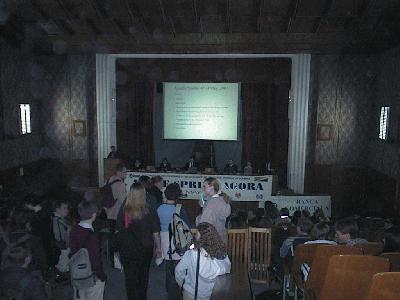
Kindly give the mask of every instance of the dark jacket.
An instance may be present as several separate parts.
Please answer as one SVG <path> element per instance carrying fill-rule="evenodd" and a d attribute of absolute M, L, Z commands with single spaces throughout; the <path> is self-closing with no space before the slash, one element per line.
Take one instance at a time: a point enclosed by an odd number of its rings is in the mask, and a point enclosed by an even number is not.
<path fill-rule="evenodd" d="M 42 275 L 46 275 L 48 267 L 47 263 L 46 254 L 42 243 L 40 239 L 26 230 L 19 231 L 15 231 L 8 234 L 9 240 L 11 243 L 15 242 L 27 234 L 31 235 L 30 239 L 18 246 L 23 246 L 29 248 L 32 254 L 32 261 L 28 268 L 31 271 L 37 270 L 41 271 Z M 1 254 L 6 247 L 6 244 L 2 238 L 0 241 L 0 252 Z"/>
<path fill-rule="evenodd" d="M 99 239 L 98 234 L 90 229 L 81 227 L 80 225 L 75 225 L 72 229 L 70 233 L 70 248 L 71 250 L 70 257 L 82 248 L 87 248 L 92 268 L 93 271 L 100 280 L 104 281 L 107 278 L 103 270 L 101 256 Z"/>
<path fill-rule="evenodd" d="M 1 295 L 10 296 L 6 291 L 11 289 L 17 291 L 22 289 L 21 282 L 25 281 L 27 285 L 24 289 L 23 300 L 44 300 L 48 299 L 43 283 L 40 279 L 32 275 L 25 269 L 21 267 L 9 267 L 2 271 L 0 275 L 0 287 Z"/>

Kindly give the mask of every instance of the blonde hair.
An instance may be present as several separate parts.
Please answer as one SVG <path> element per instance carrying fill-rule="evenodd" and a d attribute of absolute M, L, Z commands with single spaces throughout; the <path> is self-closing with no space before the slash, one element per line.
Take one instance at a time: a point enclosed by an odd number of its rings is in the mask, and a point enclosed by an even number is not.
<path fill-rule="evenodd" d="M 127 196 L 126 203 L 124 209 L 125 213 L 131 217 L 133 219 L 141 219 L 144 215 L 148 213 L 149 211 L 146 201 L 146 192 L 144 187 L 139 183 L 133 183 Z"/>
<path fill-rule="evenodd" d="M 217 194 L 223 197 L 224 201 L 227 203 L 229 203 L 231 199 L 230 198 L 228 195 L 220 190 L 220 184 L 218 180 L 216 178 L 212 177 L 207 177 L 204 182 L 209 186 L 212 186 L 216 194 Z"/>

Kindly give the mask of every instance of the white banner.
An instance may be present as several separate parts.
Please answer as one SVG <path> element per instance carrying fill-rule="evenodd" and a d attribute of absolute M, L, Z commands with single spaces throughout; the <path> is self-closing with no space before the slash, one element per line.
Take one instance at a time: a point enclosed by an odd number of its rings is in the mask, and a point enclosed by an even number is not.
<path fill-rule="evenodd" d="M 219 175 L 197 174 L 164 173 L 129 172 L 128 172 L 125 182 L 128 191 L 133 182 L 137 182 L 139 177 L 145 175 L 150 177 L 157 176 L 161 176 L 164 181 L 164 189 L 169 183 L 177 182 L 180 186 L 182 190 L 183 196 L 182 198 L 193 199 L 199 199 L 201 195 L 204 181 L 207 177 L 212 177 L 217 178 L 221 185 L 221 190 L 231 197 L 235 201 L 265 201 L 272 194 L 272 175 L 255 176 L 231 175 Z"/>
<path fill-rule="evenodd" d="M 289 209 L 290 215 L 292 215 L 294 211 L 299 210 L 305 210 L 309 211 L 312 215 L 316 209 L 321 208 L 323 209 L 325 216 L 330 217 L 331 215 L 331 197 L 329 196 L 286 196 L 281 195 L 277 196 L 272 196 L 267 198 L 266 200 L 274 202 L 279 210 L 285 207 Z"/>

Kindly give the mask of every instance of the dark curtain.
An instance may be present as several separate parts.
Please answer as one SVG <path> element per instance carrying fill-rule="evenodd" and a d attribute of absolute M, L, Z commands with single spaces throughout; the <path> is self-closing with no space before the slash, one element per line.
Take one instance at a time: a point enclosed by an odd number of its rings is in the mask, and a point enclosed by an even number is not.
<path fill-rule="evenodd" d="M 128 167 L 132 165 L 135 159 L 139 159 L 147 165 L 154 164 L 153 124 L 153 103 L 154 83 L 147 81 L 134 81 L 117 87 L 117 139 L 118 143 L 117 148 L 121 156 L 127 162 Z"/>
<path fill-rule="evenodd" d="M 288 127 L 287 111 L 288 107 L 287 88 L 278 86 L 272 83 L 242 83 L 242 128 L 242 161 L 244 165 L 248 161 L 252 162 L 253 168 L 253 172 L 263 174 L 266 172 L 266 164 L 269 160 L 272 167 L 279 176 L 285 185 L 286 177 L 287 161 Z"/>

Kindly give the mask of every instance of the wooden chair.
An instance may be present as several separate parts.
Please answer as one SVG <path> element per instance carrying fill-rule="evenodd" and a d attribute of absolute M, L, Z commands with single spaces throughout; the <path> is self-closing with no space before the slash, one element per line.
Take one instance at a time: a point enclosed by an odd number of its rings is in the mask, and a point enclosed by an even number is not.
<path fill-rule="evenodd" d="M 303 276 L 301 271 L 301 267 L 303 263 L 307 263 L 310 267 L 315 254 L 316 250 L 318 246 L 323 244 L 301 244 L 296 247 L 290 273 L 291 280 L 294 282 L 295 290 L 295 299 L 297 299 L 297 295 L 298 289 L 304 290 L 304 285 Z"/>
<path fill-rule="evenodd" d="M 248 257 L 248 229 L 228 229 L 228 243 L 227 247 L 229 257 L 234 268 L 236 266 L 245 266 L 247 269 Z"/>
<path fill-rule="evenodd" d="M 390 265 L 390 271 L 393 272 L 400 272 L 400 252 L 388 252 L 386 253 L 381 253 L 381 255 L 380 256 L 384 258 L 389 259 Z"/>
<path fill-rule="evenodd" d="M 376 273 L 389 271 L 389 261 L 384 258 L 367 255 L 335 255 L 330 258 L 328 267 L 323 286 L 319 295 L 318 300 L 334 300 L 339 299 L 344 300 L 363 299 L 367 291 L 373 276 Z"/>
<path fill-rule="evenodd" d="M 384 273 L 378 273 L 373 276 L 372 280 L 364 300 L 395 300 L 399 299 L 400 295 L 400 272 L 386 272 Z"/>
<path fill-rule="evenodd" d="M 271 228 L 261 228 L 249 227 L 248 232 L 248 275 L 252 298 L 256 299 L 257 296 L 265 298 L 268 293 L 279 290 L 279 287 L 270 285 L 268 269 L 270 267 L 271 253 Z"/>
<path fill-rule="evenodd" d="M 371 255 L 375 256 L 381 254 L 383 250 L 383 245 L 382 243 L 374 242 L 369 242 L 367 243 L 357 244 L 352 247 L 355 247 L 361 249 L 364 255 Z"/>
<path fill-rule="evenodd" d="M 261 228 L 249 227 L 248 232 L 248 269 L 250 273 L 251 278 L 258 281 L 265 282 L 269 282 L 268 269 L 270 267 L 271 253 L 271 228 Z"/>
<path fill-rule="evenodd" d="M 361 249 L 353 247 L 338 245 L 319 245 L 316 249 L 314 257 L 312 261 L 310 270 L 307 281 L 305 283 L 304 288 L 307 300 L 317 299 L 323 284 L 327 270 L 330 257 L 334 255 L 346 254 L 361 255 L 363 254 Z"/>

